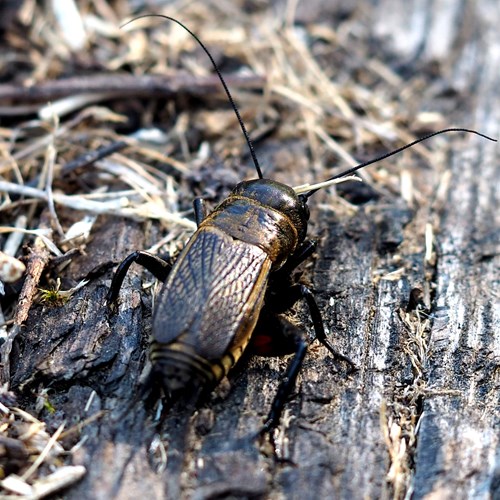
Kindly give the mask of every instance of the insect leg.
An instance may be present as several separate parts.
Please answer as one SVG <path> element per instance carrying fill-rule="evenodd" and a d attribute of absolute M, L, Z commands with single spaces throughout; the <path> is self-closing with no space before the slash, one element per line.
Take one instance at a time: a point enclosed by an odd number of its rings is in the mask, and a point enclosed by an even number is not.
<path fill-rule="evenodd" d="M 295 384 L 296 379 L 301 367 L 307 351 L 307 342 L 298 331 L 294 332 L 295 350 L 295 355 L 292 360 L 278 389 L 278 391 L 274 399 L 269 413 L 265 423 L 259 434 L 269 432 L 278 426 L 284 406 Z"/>
<path fill-rule="evenodd" d="M 293 341 L 295 355 L 288 367 L 282 382 L 274 399 L 267 419 L 261 432 L 262 433 L 270 431 L 278 425 L 284 406 L 294 386 L 299 371 L 302 365 L 307 349 L 308 344 L 302 332 L 295 328 L 290 332 L 286 333 L 282 331 L 280 336 L 286 335 L 287 339 Z M 317 304 L 311 291 L 307 286 L 301 284 L 297 284 L 290 287 L 285 294 L 286 298 L 278 304 L 281 310 L 285 305 L 289 307 L 302 298 L 306 301 L 312 319 L 316 338 L 326 347 L 335 358 L 344 362 L 350 366 L 350 371 L 355 370 L 355 365 L 351 360 L 334 349 L 328 340 L 325 332 L 322 318 Z M 258 335 L 254 341 L 255 345 L 259 345 L 259 338 Z M 269 319 L 265 318 L 264 320 L 266 324 L 270 324 Z M 280 346 L 285 353 L 286 346 Z"/>
<path fill-rule="evenodd" d="M 116 300 L 127 272 L 132 263 L 136 263 L 143 266 L 159 280 L 163 282 L 167 277 L 172 267 L 171 263 L 145 251 L 136 251 L 124 259 L 117 269 L 113 277 L 111 285 L 106 298 L 106 303 L 109 305 L 113 304 Z"/>
<path fill-rule="evenodd" d="M 193 204 L 195 215 L 196 223 L 198 227 L 205 218 L 206 218 L 207 214 L 207 209 L 206 204 L 204 199 L 198 197 L 194 199 Z"/>
<path fill-rule="evenodd" d="M 291 272 L 303 262 L 309 258 L 314 252 L 317 246 L 317 242 L 314 240 L 305 240 L 299 247 L 287 260 L 283 267 L 277 271 L 276 275 L 278 275 L 278 277 L 285 276 L 285 277 L 289 276 Z"/>
<path fill-rule="evenodd" d="M 356 370 L 353 362 L 347 357 L 335 350 L 328 340 L 324 328 L 323 320 L 315 299 L 311 291 L 307 286 L 301 284 L 296 286 L 301 296 L 301 297 L 305 299 L 309 309 L 315 332 L 315 336 L 330 352 L 336 359 L 343 361 L 349 365 L 350 365 L 350 371 Z"/>
<path fill-rule="evenodd" d="M 266 300 L 269 310 L 279 313 L 283 312 L 290 308 L 297 302 L 302 299 L 306 301 L 313 324 L 315 332 L 315 336 L 331 353 L 335 358 L 344 362 L 350 365 L 352 371 L 355 367 L 353 362 L 348 358 L 335 350 L 331 344 L 327 339 L 322 318 L 315 299 L 310 289 L 306 286 L 302 284 L 290 284 L 290 272 L 315 251 L 316 245 L 316 241 L 305 241 L 280 270 L 275 273 L 270 280 L 270 288 L 267 294 Z"/>
<path fill-rule="evenodd" d="M 277 271 L 270 276 L 269 284 L 269 288 L 265 301 L 268 306 L 268 310 L 277 313 L 284 312 L 289 309 L 299 300 L 304 297 L 293 283 L 291 277 L 293 270 L 313 254 L 317 245 L 316 241 L 312 240 L 305 240 L 299 247 L 287 260 L 285 264 Z"/>

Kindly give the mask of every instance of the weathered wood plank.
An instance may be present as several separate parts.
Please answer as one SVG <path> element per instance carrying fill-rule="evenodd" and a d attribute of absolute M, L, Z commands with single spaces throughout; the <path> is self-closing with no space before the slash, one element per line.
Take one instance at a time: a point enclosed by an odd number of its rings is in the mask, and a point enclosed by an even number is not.
<path fill-rule="evenodd" d="M 498 214 L 500 175 L 498 164 L 498 150 L 474 140 L 467 150 L 456 148 L 447 161 L 452 177 L 443 205 L 431 211 L 436 243 L 437 260 L 433 276 L 432 325 L 428 341 L 428 351 L 421 405 L 421 419 L 414 459 L 412 488 L 416 499 L 433 495 L 443 498 L 495 498 L 500 494 L 498 488 L 498 459 L 500 447 L 498 428 L 500 421 L 499 336 L 500 327 L 498 289 L 500 219 Z M 499 8 L 492 2 L 466 2 L 465 5 L 438 3 L 427 14 L 427 31 L 420 34 L 421 61 L 437 60 L 446 70 L 452 87 L 468 97 L 463 107 L 452 113 L 454 121 L 467 123 L 498 137 L 499 114 L 492 103 L 497 101 L 498 72 L 494 69 L 498 64 L 499 40 L 496 25 Z M 411 33 L 417 34 L 421 30 L 409 28 Z M 403 23 L 404 14 L 399 13 L 399 20 Z M 399 43 L 406 37 L 400 33 Z"/>
<path fill-rule="evenodd" d="M 119 314 L 107 316 L 103 301 L 112 273 L 96 279 L 61 309 L 34 308 L 12 358 L 13 386 L 36 392 L 38 386 L 51 387 L 51 399 L 58 412 L 49 424 L 55 428 L 62 419 L 78 422 L 104 409 L 109 413 L 81 430 L 86 440 L 74 454 L 74 463 L 86 465 L 87 476 L 66 494 L 68 498 L 136 498 L 146 491 L 148 498 L 364 498 L 401 498 L 413 492 L 414 497 L 493 498 L 499 495 L 499 382 L 498 231 L 499 182 L 498 155 L 493 147 L 475 138 L 450 138 L 437 144 L 453 151 L 441 164 L 421 169 L 412 155 L 397 161 L 410 170 L 417 193 L 411 204 L 389 189 L 365 195 L 363 203 L 348 208 L 332 194 L 322 193 L 312 202 L 311 235 L 321 238 L 314 269 L 307 268 L 305 277 L 311 281 L 336 348 L 353 359 L 359 370 L 348 376 L 320 345 L 312 345 L 277 439 L 277 452 L 290 462 L 276 462 L 267 442 L 253 438 L 267 412 L 289 358 L 253 358 L 231 377 L 231 391 L 224 384 L 191 420 L 179 408 L 169 415 L 159 431 L 141 403 L 122 416 L 135 392 L 145 359 L 151 306 L 149 296 L 140 292 L 140 271 L 134 270 L 121 291 Z M 494 1 L 457 3 L 384 1 L 359 3 L 362 27 L 371 31 L 372 49 L 402 73 L 400 93 L 405 91 L 405 76 L 426 69 L 421 90 L 428 99 L 418 99 L 416 112 L 433 109 L 447 113 L 450 121 L 499 136 L 498 67 L 500 14 Z M 87 256 L 74 260 L 65 275 L 78 280 L 96 266 L 148 245 L 141 225 L 104 219 L 87 250 Z M 422 289 L 430 310 L 429 317 L 406 309 L 413 288 Z M 295 171 L 279 173 L 294 181 L 303 179 L 303 146 L 296 146 L 301 152 Z M 433 255 L 426 255 L 425 226 L 434 230 Z M 89 408 L 84 409 L 93 389 L 96 393 Z M 442 190 L 450 170 L 449 189 Z M 438 66 L 434 80 L 428 70 Z M 342 12 L 353 13 L 351 3 Z M 335 7 L 327 7 L 335 20 Z M 265 143 L 261 154 L 267 160 Z"/>

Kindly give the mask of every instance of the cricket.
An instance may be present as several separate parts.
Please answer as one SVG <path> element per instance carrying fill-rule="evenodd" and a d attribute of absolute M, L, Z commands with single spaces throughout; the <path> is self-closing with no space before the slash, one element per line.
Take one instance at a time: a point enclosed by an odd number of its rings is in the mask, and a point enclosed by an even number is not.
<path fill-rule="evenodd" d="M 314 253 L 317 244 L 307 237 L 309 215 L 308 200 L 318 190 L 348 179 L 358 170 L 397 154 L 437 135 L 455 132 L 474 134 L 493 141 L 493 139 L 477 131 L 464 128 L 447 128 L 429 134 L 371 160 L 361 163 L 317 184 L 292 187 L 264 177 L 251 140 L 233 98 L 215 61 L 202 41 L 182 23 L 170 16 L 153 16 L 176 23 L 190 33 L 208 56 L 221 82 L 247 142 L 256 172 L 256 179 L 240 182 L 214 210 L 209 212 L 203 199 L 195 199 L 194 207 L 197 230 L 173 262 L 139 250 L 128 256 L 116 270 L 106 300 L 111 309 L 118 299 L 121 286 L 129 268 L 134 263 L 143 266 L 164 284 L 157 298 L 153 315 L 152 340 L 150 348 L 151 372 L 143 390 L 150 389 L 153 384 L 159 384 L 168 402 L 181 398 L 189 408 L 203 400 L 231 370 L 250 346 L 255 354 L 272 355 L 293 354 L 260 433 L 269 432 L 277 427 L 306 355 L 310 341 L 304 329 L 270 331 L 268 325 L 277 323 L 271 319 L 302 300 L 306 303 L 314 328 L 314 337 L 349 371 L 356 369 L 353 363 L 345 354 L 338 353 L 326 335 L 320 311 L 310 288 L 291 279 L 291 272 Z"/>

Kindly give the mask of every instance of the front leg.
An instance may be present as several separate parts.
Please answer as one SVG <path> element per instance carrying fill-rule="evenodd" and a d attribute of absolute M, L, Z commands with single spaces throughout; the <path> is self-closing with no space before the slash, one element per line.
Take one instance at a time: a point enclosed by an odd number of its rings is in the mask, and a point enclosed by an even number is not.
<path fill-rule="evenodd" d="M 303 262 L 309 258 L 315 251 L 318 243 L 314 240 L 305 240 L 295 251 L 287 260 L 283 267 L 274 274 L 277 279 L 289 279 L 291 272 Z"/>
<path fill-rule="evenodd" d="M 194 199 L 193 204 L 195 214 L 195 218 L 197 226 L 198 227 L 200 226 L 201 222 L 205 219 L 208 214 L 208 213 L 205 200 L 202 198 L 198 197 Z"/>

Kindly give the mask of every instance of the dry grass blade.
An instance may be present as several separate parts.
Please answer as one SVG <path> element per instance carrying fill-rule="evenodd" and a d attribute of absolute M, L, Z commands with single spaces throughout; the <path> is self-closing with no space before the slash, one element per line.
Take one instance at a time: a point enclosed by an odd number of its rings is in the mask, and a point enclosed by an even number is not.
<path fill-rule="evenodd" d="M 6 493 L 8 492 L 14 494 L 13 498 L 41 499 L 51 494 L 58 492 L 80 480 L 87 473 L 84 466 L 65 466 L 60 464 L 60 458 L 64 451 L 58 441 L 63 432 L 64 424 L 59 427 L 54 434 L 50 435 L 45 431 L 45 424 L 26 412 L 18 408 L 11 409 L 4 407 L 2 412 L 10 418 L 2 422 L 0 438 L 4 451 L 7 451 L 7 456 L 16 453 L 18 473 L 11 473 L 0 480 L 0 492 L 2 498 L 10 498 Z M 2 466 L 8 465 L 2 456 Z M 40 473 L 43 467 L 44 472 Z"/>

